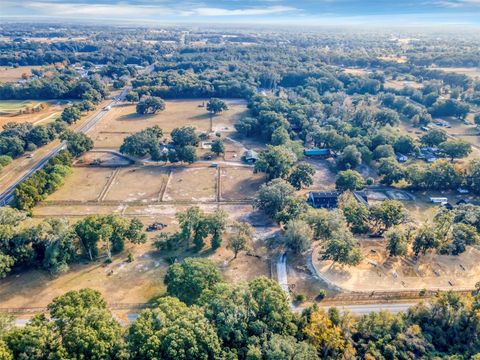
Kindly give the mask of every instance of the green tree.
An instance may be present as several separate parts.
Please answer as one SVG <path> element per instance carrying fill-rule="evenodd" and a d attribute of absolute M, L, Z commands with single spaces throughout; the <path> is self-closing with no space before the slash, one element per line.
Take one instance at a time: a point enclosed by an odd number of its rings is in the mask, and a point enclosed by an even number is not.
<path fill-rule="evenodd" d="M 265 212 L 269 216 L 273 218 L 279 212 L 286 207 L 289 202 L 294 198 L 295 189 L 287 182 L 281 179 L 275 179 L 268 183 L 263 185 L 262 185 L 254 201 L 254 207 Z"/>
<path fill-rule="evenodd" d="M 218 156 L 221 154 L 225 153 L 225 146 L 222 140 L 220 139 L 215 139 L 212 143 L 211 150 Z"/>
<path fill-rule="evenodd" d="M 15 260 L 12 256 L 6 255 L 0 252 L 0 279 L 5 277 L 11 270 L 14 265 L 15 261 Z"/>
<path fill-rule="evenodd" d="M 362 190 L 365 186 L 365 181 L 361 175 L 357 171 L 351 170 L 346 170 L 338 173 L 336 177 L 336 189 L 342 192 L 346 191 Z"/>
<path fill-rule="evenodd" d="M 128 349 L 132 359 L 141 359 L 190 360 L 215 359 L 222 358 L 221 345 L 214 326 L 208 322 L 200 308 L 187 306 L 176 298 L 165 297 L 160 299 L 153 309 L 144 310 L 129 329 L 126 337 Z"/>
<path fill-rule="evenodd" d="M 420 139 L 422 144 L 429 147 L 435 147 L 448 140 L 448 136 L 446 132 L 444 130 L 438 129 L 434 129 L 430 130 L 424 135 Z"/>
<path fill-rule="evenodd" d="M 293 186 L 298 190 L 302 189 L 303 187 L 307 187 L 313 185 L 313 177 L 315 174 L 315 168 L 311 165 L 305 162 L 299 162 L 293 169 L 290 174 L 288 178 L 289 183 Z"/>
<path fill-rule="evenodd" d="M 219 248 L 221 244 L 223 235 L 226 229 L 227 223 L 228 215 L 226 211 L 222 209 L 218 209 L 212 214 L 207 216 L 206 218 L 208 230 L 211 235 L 211 245 L 214 250 Z"/>
<path fill-rule="evenodd" d="M 456 158 L 462 158 L 466 157 L 471 153 L 472 149 L 471 144 L 465 141 L 461 140 L 450 140 L 444 142 L 439 145 L 439 151 L 443 153 L 445 156 L 449 157 L 452 161 Z"/>
<path fill-rule="evenodd" d="M 340 170 L 353 169 L 360 165 L 362 162 L 362 155 L 355 145 L 347 145 L 343 150 L 342 154 L 336 159 L 337 166 Z"/>
<path fill-rule="evenodd" d="M 353 236 L 350 231 L 339 229 L 337 231 L 333 232 L 331 236 L 327 241 L 324 252 L 321 256 L 322 260 L 331 260 L 335 263 L 339 263 L 343 265 L 352 266 L 358 265 L 362 259 L 361 251 L 358 243 Z"/>
<path fill-rule="evenodd" d="M 67 142 L 67 150 L 75 157 L 77 157 L 93 148 L 93 141 L 86 135 L 82 133 L 78 132 L 74 132 L 70 130 L 65 130 L 67 131 L 63 132 L 60 139 Z"/>
<path fill-rule="evenodd" d="M 286 225 L 286 230 L 284 234 L 284 240 L 286 245 L 296 253 L 299 254 L 304 252 L 308 250 L 311 246 L 314 234 L 308 223 L 303 220 L 290 220 Z"/>
<path fill-rule="evenodd" d="M 339 207 L 342 211 L 345 218 L 349 226 L 351 231 L 355 234 L 363 234 L 368 232 L 369 228 L 369 209 L 365 204 L 361 203 L 356 199 L 352 193 L 347 191 L 342 194 L 339 199 Z"/>
<path fill-rule="evenodd" d="M 296 160 L 296 156 L 289 150 L 283 146 L 274 146 L 268 145 L 266 150 L 260 152 L 258 160 L 256 161 L 254 171 L 266 173 L 268 181 L 277 178 L 287 178 L 293 165 L 295 164 Z"/>
<path fill-rule="evenodd" d="M 176 148 L 177 158 L 178 161 L 182 161 L 190 164 L 194 162 L 198 159 L 196 152 L 196 148 L 194 146 L 190 145 L 186 145 L 186 146 Z"/>
<path fill-rule="evenodd" d="M 227 104 L 223 101 L 217 98 L 211 98 L 207 103 L 206 107 L 208 111 L 212 114 L 216 115 L 224 111 L 228 110 L 228 108 Z"/>
<path fill-rule="evenodd" d="M 387 241 L 387 250 L 390 256 L 394 257 L 395 256 L 406 256 L 408 249 L 408 238 L 404 231 L 399 227 L 392 227 L 386 232 L 385 237 Z"/>
<path fill-rule="evenodd" d="M 199 141 L 199 138 L 195 131 L 195 128 L 190 126 L 185 127 L 177 128 L 172 130 L 171 135 L 172 140 L 174 144 L 179 147 L 184 147 L 188 145 L 197 146 Z"/>
<path fill-rule="evenodd" d="M 143 98 L 139 101 L 138 102 L 136 106 L 136 111 L 137 113 L 142 115 L 152 113 L 150 114 L 155 114 L 161 111 L 165 110 L 166 105 L 165 104 L 164 100 L 158 97 L 157 97 L 148 96 Z"/>
<path fill-rule="evenodd" d="M 406 223 L 409 219 L 408 212 L 402 203 L 396 200 L 384 200 L 380 204 L 376 204 L 370 207 L 370 215 L 371 227 L 377 231 L 378 233 L 382 233 L 392 227 L 398 225 Z"/>
<path fill-rule="evenodd" d="M 78 106 L 72 105 L 73 106 L 69 106 L 64 109 L 61 115 L 61 119 L 67 123 L 70 124 L 74 123 L 80 119 L 81 117 L 81 112 Z"/>
<path fill-rule="evenodd" d="M 436 249 L 440 244 L 436 231 L 428 224 L 424 224 L 424 225 L 420 227 L 415 235 L 413 243 L 413 250 L 416 257 L 421 253 L 425 255 L 428 249 Z"/>
<path fill-rule="evenodd" d="M 237 258 L 239 252 L 242 251 L 247 250 L 249 242 L 253 235 L 254 231 L 253 227 L 249 224 L 245 222 L 235 222 L 232 226 L 232 230 L 229 239 L 227 247 L 234 252 L 234 256 L 233 260 Z"/>
<path fill-rule="evenodd" d="M 171 295 L 175 296 L 188 305 L 196 304 L 203 292 L 211 288 L 216 284 L 223 281 L 222 276 L 216 265 L 211 261 L 207 259 L 188 258 L 180 263 L 175 263 L 168 268 L 164 281 L 167 287 L 167 292 Z"/>

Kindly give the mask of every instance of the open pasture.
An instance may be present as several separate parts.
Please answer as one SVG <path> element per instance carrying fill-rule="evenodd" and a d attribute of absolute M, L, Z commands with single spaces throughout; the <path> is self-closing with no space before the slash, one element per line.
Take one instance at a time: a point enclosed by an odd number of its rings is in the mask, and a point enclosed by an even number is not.
<path fill-rule="evenodd" d="M 241 200 L 252 199 L 261 186 L 265 181 L 265 175 L 258 173 L 254 174 L 252 168 L 238 167 L 238 168 L 230 167 L 220 169 L 221 179 L 221 200 Z"/>
<path fill-rule="evenodd" d="M 128 135 L 156 125 L 163 129 L 165 135 L 167 135 L 175 128 L 186 126 L 194 126 L 198 132 L 208 132 L 210 128 L 210 116 L 205 107 L 199 107 L 206 104 L 208 100 L 172 100 L 166 101 L 166 110 L 152 115 L 138 115 L 135 110 L 135 105 L 126 103 L 124 105 L 113 107 L 104 118 L 91 133 L 92 138 L 95 143 L 95 147 L 104 148 L 118 148 L 122 143 L 124 138 Z M 213 117 L 213 131 L 230 132 L 234 131 L 234 123 L 241 117 L 247 114 L 246 103 L 243 101 L 226 100 L 230 110 Z"/>
<path fill-rule="evenodd" d="M 32 74 L 31 70 L 34 69 L 39 69 L 42 67 L 40 66 L 20 66 L 15 68 L 13 67 L 0 67 L 0 83 L 3 82 L 15 82 L 21 79 L 22 79 L 23 75 L 30 77 Z"/>
<path fill-rule="evenodd" d="M 166 184 L 168 177 L 168 170 L 162 167 L 154 166 L 139 167 L 133 167 L 123 168 L 118 171 L 107 191 L 103 200 L 110 201 L 137 202 L 135 201 L 153 202 L 160 201 L 162 190 Z"/>
<path fill-rule="evenodd" d="M 218 169 L 210 168 L 175 168 L 172 172 L 165 191 L 164 198 L 165 201 L 215 201 L 216 197 L 217 181 L 217 175 Z"/>

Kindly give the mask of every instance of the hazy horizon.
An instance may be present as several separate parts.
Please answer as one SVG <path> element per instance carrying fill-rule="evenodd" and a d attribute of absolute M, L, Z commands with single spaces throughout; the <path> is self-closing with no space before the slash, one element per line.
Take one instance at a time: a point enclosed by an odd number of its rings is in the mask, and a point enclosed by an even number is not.
<path fill-rule="evenodd" d="M 121 1 L 107 0 L 70 0 L 66 1 L 54 0 L 37 1 L 33 0 L 20 3 L 9 0 L 2 0 L 0 17 L 4 21 L 65 21 L 94 23 L 98 22 L 138 24 L 150 25 L 163 24 L 238 24 L 326 26 L 344 25 L 393 26 L 480 26 L 480 0 L 422 0 L 418 1 L 404 0 L 393 2 L 369 0 L 358 1 L 352 0 L 323 0 L 319 1 L 301 0 L 297 1 L 281 0 L 243 1 L 229 0 L 181 1 L 161 0 L 154 1 L 132 0 Z"/>

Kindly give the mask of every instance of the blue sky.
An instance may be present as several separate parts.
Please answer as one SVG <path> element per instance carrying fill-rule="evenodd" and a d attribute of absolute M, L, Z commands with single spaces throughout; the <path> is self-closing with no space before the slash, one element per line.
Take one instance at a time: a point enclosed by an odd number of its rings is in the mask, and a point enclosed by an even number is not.
<path fill-rule="evenodd" d="M 166 0 L 0 0 L 0 17 L 13 20 L 43 20 L 49 19 L 85 21 L 105 20 L 110 21 L 125 21 L 143 23 L 242 23 L 279 24 L 283 23 L 313 25 L 358 24 L 401 25 L 456 24 L 469 24 L 480 25 L 480 0 L 295 0 Z"/>

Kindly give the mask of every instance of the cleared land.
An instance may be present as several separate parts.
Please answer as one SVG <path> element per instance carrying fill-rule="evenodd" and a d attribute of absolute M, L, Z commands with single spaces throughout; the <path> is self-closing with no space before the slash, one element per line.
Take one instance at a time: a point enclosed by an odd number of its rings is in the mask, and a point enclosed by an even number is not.
<path fill-rule="evenodd" d="M 208 132 L 210 127 L 210 117 L 205 107 L 199 107 L 199 105 L 206 104 L 207 100 L 173 100 L 171 101 L 166 101 L 166 109 L 158 114 L 150 115 L 138 115 L 135 111 L 135 105 L 129 104 L 112 108 L 103 120 L 92 132 L 91 136 L 95 143 L 95 147 L 102 148 L 119 148 L 126 136 L 152 126 L 157 125 L 161 127 L 167 136 L 174 128 L 185 126 L 194 126 L 198 132 Z M 213 127 L 214 131 L 222 131 L 229 132 L 234 131 L 233 124 L 241 117 L 247 113 L 246 105 L 244 101 L 236 101 L 232 100 L 226 101 L 230 110 L 213 117 Z"/>
<path fill-rule="evenodd" d="M 254 174 L 252 168 L 221 168 L 221 199 L 230 200 L 237 200 L 252 199 L 261 186 L 265 181 L 265 176 L 262 174 Z"/>
<path fill-rule="evenodd" d="M 423 84 L 420 83 L 415 81 L 405 80 L 386 80 L 384 85 L 386 88 L 390 88 L 398 90 L 402 89 L 405 87 L 410 87 L 415 89 L 419 89 L 423 87 Z"/>
<path fill-rule="evenodd" d="M 442 67 L 438 68 L 436 67 L 431 69 L 435 70 L 439 70 L 447 72 L 462 74 L 466 75 L 472 78 L 480 78 L 480 68 L 478 67 L 471 67 L 473 68 L 467 67 Z"/>
<path fill-rule="evenodd" d="M 0 67 L 0 82 L 14 82 L 20 80 L 24 74 L 28 77 L 32 76 L 31 70 L 34 69 L 38 69 L 43 68 L 40 66 L 20 66 L 16 68 L 8 67 Z"/>
<path fill-rule="evenodd" d="M 107 168 L 93 168 L 77 167 L 71 175 L 67 177 L 65 184 L 48 198 L 49 201 L 88 201 L 97 200 L 108 181 L 113 174 L 113 169 Z"/>
<path fill-rule="evenodd" d="M 475 287 L 480 269 L 480 251 L 472 247 L 468 247 L 466 252 L 458 256 L 450 256 L 434 254 L 428 254 L 424 256 L 420 256 L 418 260 L 414 261 L 410 258 L 390 258 L 385 250 L 386 244 L 385 240 L 376 241 L 364 239 L 360 241 L 364 258 L 360 265 L 353 267 L 343 267 L 330 261 L 319 260 L 319 246 L 313 251 L 313 262 L 317 270 L 325 280 L 345 290 L 366 292 L 377 291 L 388 291 L 432 289 L 452 290 L 457 289 L 470 289 Z"/>
<path fill-rule="evenodd" d="M 167 185 L 164 197 L 164 200 L 183 201 L 214 201 L 216 198 L 216 185 L 217 169 L 211 168 L 176 168 L 178 169 L 173 169 L 171 177 Z"/>
<path fill-rule="evenodd" d="M 60 116 L 64 106 L 51 102 L 43 102 L 43 108 L 40 108 L 36 111 L 31 111 L 32 107 L 37 106 L 42 102 L 34 101 L 0 101 L 0 127 L 2 127 L 9 122 L 20 123 L 30 123 L 35 125 L 46 124 L 55 120 Z M 23 113 L 19 113 L 21 109 Z"/>
<path fill-rule="evenodd" d="M 151 202 L 160 200 L 162 186 L 165 186 L 168 178 L 168 169 L 156 166 L 147 166 L 145 167 L 124 168 L 119 170 L 106 193 L 104 200 L 121 201 L 129 202 L 140 201 Z"/>

